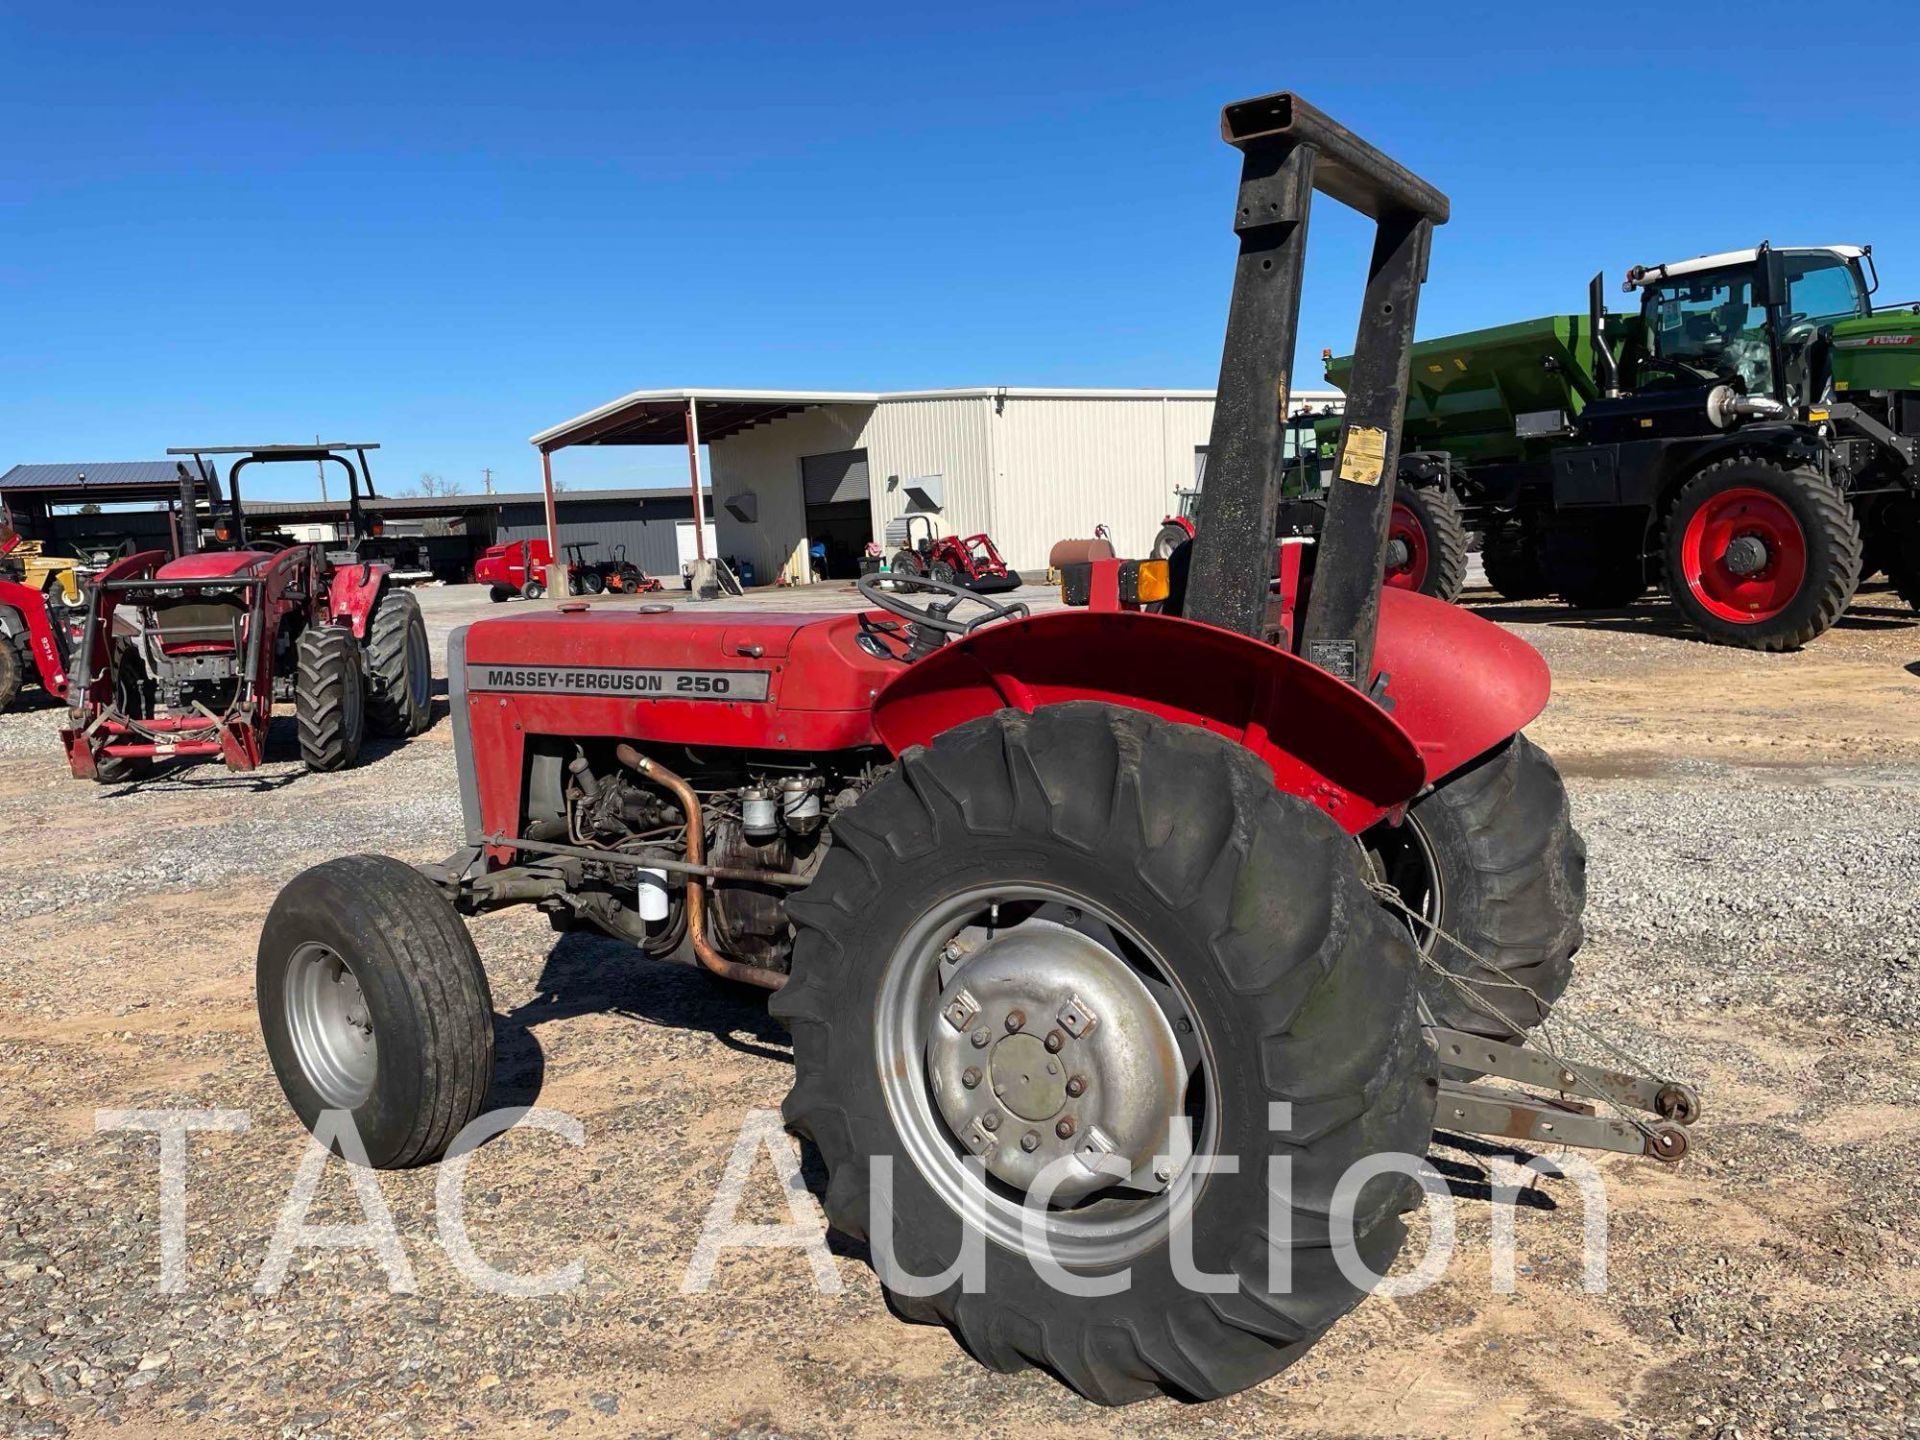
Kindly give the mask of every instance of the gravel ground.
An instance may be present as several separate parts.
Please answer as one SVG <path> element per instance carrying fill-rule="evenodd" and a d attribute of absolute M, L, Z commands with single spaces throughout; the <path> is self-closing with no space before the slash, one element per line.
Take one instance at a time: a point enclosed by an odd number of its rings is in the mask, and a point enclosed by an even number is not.
<path fill-rule="evenodd" d="M 943 1332 L 891 1320 L 857 1244 L 832 1238 L 842 1292 L 816 1296 L 801 1259 L 781 1250 L 729 1254 L 704 1296 L 679 1292 L 706 1207 L 747 1112 L 777 1106 L 790 1077 L 786 1036 L 757 1000 L 513 911 L 475 923 L 499 1013 L 496 1106 L 537 1102 L 579 1118 L 585 1143 L 515 1131 L 476 1156 L 467 1190 L 468 1225 L 481 1258 L 526 1273 L 581 1262 L 581 1283 L 546 1299 L 490 1296 L 461 1283 L 439 1242 L 433 1171 L 380 1175 L 414 1285 L 400 1294 L 368 1253 L 301 1249 L 277 1294 L 255 1290 L 304 1146 L 266 1065 L 251 1010 L 253 941 L 276 889 L 307 863 L 357 849 L 436 859 L 458 839 L 449 726 L 338 776 L 305 776 L 277 733 L 273 763 L 251 778 L 201 766 L 132 790 L 69 780 L 48 708 L 0 717 L 0 1070 L 6 1162 L 0 1165 L 0 1424 L 13 1434 L 444 1434 L 848 1436 L 1055 1433 L 1155 1436 L 1320 1435 L 1827 1437 L 1920 1434 L 1920 1062 L 1912 1043 L 1920 1021 L 1920 625 L 1871 594 L 1846 625 L 1800 656 L 1756 657 L 1687 642 L 1652 604 L 1619 618 L 1488 604 L 1554 663 L 1557 699 L 1531 732 L 1561 760 L 1591 852 L 1589 938 L 1565 1014 L 1704 1089 L 1708 1110 L 1684 1165 L 1605 1159 L 1611 1245 L 1605 1293 L 1580 1288 L 1581 1205 L 1570 1183 L 1546 1181 L 1522 1210 L 1517 1292 L 1490 1292 L 1485 1147 L 1440 1136 L 1432 1157 L 1455 1187 L 1460 1249 L 1446 1280 L 1414 1298 L 1369 1300 L 1287 1375 L 1224 1403 L 1097 1410 L 1039 1375 L 998 1376 L 970 1362 Z M 94 1132 L 98 1109 L 213 1107 L 248 1112 L 245 1133 L 194 1135 L 189 1148 L 185 1281 L 178 1294 L 160 1293 L 158 1146 L 151 1135 Z M 438 661 L 450 626 L 494 611 L 478 591 L 423 592 Z M 357 1223 L 360 1207 L 338 1164 L 321 1183 L 309 1223 Z M 745 1217 L 785 1217 L 764 1156 Z M 755 603 L 817 605 L 807 592 Z"/>

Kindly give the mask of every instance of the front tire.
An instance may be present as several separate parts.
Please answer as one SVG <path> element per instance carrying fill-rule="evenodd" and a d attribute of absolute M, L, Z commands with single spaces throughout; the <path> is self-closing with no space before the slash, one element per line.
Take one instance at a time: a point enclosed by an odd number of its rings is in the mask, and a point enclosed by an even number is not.
<path fill-rule="evenodd" d="M 297 644 L 296 717 L 302 759 L 310 771 L 327 772 L 347 768 L 358 760 L 365 728 L 365 689 L 359 643 L 345 626 L 318 625 L 309 627 L 301 635 Z"/>
<path fill-rule="evenodd" d="M 494 1067 L 493 1005 L 484 969 L 465 926 L 435 886 L 411 867 L 385 856 L 357 855 L 326 862 L 298 875 L 276 898 L 261 934 L 256 961 L 256 1003 L 266 1048 L 283 1090 L 302 1123 L 311 1129 L 325 1110 L 349 1110 L 371 1166 L 387 1170 L 436 1160 L 462 1128 L 481 1112 Z"/>
<path fill-rule="evenodd" d="M 1686 621 L 1714 642 L 1771 653 L 1796 649 L 1827 631 L 1844 612 L 1858 586 L 1862 564 L 1862 541 L 1858 520 L 1846 498 L 1818 471 L 1739 455 L 1705 467 L 1682 486 L 1667 523 L 1665 557 L 1669 594 Z"/>
<path fill-rule="evenodd" d="M 966 1294 L 959 1279 L 925 1298 L 888 1286 L 890 1302 L 906 1319 L 947 1325 L 971 1354 L 999 1371 L 1041 1366 L 1096 1402 L 1124 1403 L 1162 1392 L 1211 1399 L 1257 1384 L 1293 1361 L 1365 1294 L 1341 1275 L 1325 1237 L 1332 1186 L 1359 1159 L 1383 1152 L 1424 1155 L 1434 1111 L 1434 1058 L 1420 1031 L 1407 935 L 1368 897 L 1351 844 L 1321 812 L 1280 790 L 1250 753 L 1212 734 L 1118 707 L 1080 701 L 974 720 L 915 750 L 842 816 L 816 881 L 787 905 L 798 930 L 791 980 L 771 1004 L 793 1031 L 796 1079 L 784 1112 L 819 1148 L 828 1166 L 827 1216 L 843 1233 L 868 1238 L 871 1158 L 891 1156 L 894 1254 L 910 1274 L 934 1275 L 960 1253 L 966 1151 L 946 1115 L 955 1095 L 986 1107 L 971 1123 L 1005 1135 L 1005 1165 L 1019 1166 L 1039 1104 L 1017 1082 L 1045 1077 L 1022 1061 L 1010 1102 L 945 1075 L 946 1050 L 974 1044 L 998 1092 L 1002 1047 L 1052 1026 L 1041 1061 L 1057 1047 L 1083 1085 L 1067 1108 L 1137 1098 L 1128 1079 L 1084 1058 L 1101 1025 L 1144 1034 L 1173 1016 L 1201 1151 L 1240 1157 L 1238 1174 L 1214 1173 L 1192 1191 L 1192 1254 L 1200 1270 L 1230 1278 L 1226 1293 L 1199 1294 L 1178 1281 L 1158 1196 L 1111 1189 L 1038 1214 L 1063 1265 L 1084 1277 L 1130 1270 L 1129 1288 L 1099 1300 L 1072 1297 L 1038 1278 L 1010 1215 L 1023 1214 L 1018 1187 L 990 1190 L 984 1206 L 985 1290 Z M 1404 1175 L 1371 1182 L 1354 1217 L 1358 1255 L 1378 1274 L 1398 1251 L 1417 1190 Z M 1292 1159 L 1293 1283 L 1279 1294 L 1268 1287 L 1268 1156 Z M 1112 999 L 1089 1032 L 1074 1025 L 1086 939 L 1099 935 L 1116 987 L 1154 995 L 1144 1013 Z M 992 971 L 1015 942 L 1042 946 L 1033 984 L 1072 990 L 1002 1016 Z M 1062 1133 L 1049 1113 L 1030 1132 L 1042 1157 Z M 960 990 L 983 1008 L 946 1035 Z M 958 960 L 940 942 L 948 924 L 961 928 Z M 988 916 L 986 940 L 961 917 Z M 1081 1112 L 1084 1137 L 1107 1124 Z"/>
<path fill-rule="evenodd" d="M 489 598 L 494 604 L 503 603 L 511 599 L 516 592 L 510 587 L 501 585 L 490 585 L 489 590 Z"/>
<path fill-rule="evenodd" d="M 1464 586 L 1467 569 L 1468 542 L 1460 500 L 1451 490 L 1408 484 L 1396 488 L 1390 523 L 1389 556 L 1383 582 L 1387 585 L 1423 593 L 1451 603 L 1457 599 Z"/>
<path fill-rule="evenodd" d="M 406 738 L 426 731 L 432 719 L 432 665 L 427 630 L 417 599 L 411 593 L 389 590 L 380 599 L 369 623 L 365 654 L 368 689 L 366 699 L 367 726 L 377 737 Z"/>
<path fill-rule="evenodd" d="M 523 587 L 521 592 L 526 599 L 531 601 L 543 598 L 546 593 L 546 588 L 544 583 L 538 580 L 529 580 Z"/>
<path fill-rule="evenodd" d="M 23 686 L 24 671 L 19 654 L 9 636 L 0 635 L 0 713 L 10 709 L 18 697 Z"/>
<path fill-rule="evenodd" d="M 1401 827 L 1377 826 L 1362 838 L 1378 874 L 1397 888 L 1414 917 L 1402 917 L 1420 948 L 1470 987 L 1472 995 L 1423 969 L 1422 993 L 1438 1025 L 1507 1041 L 1540 1024 L 1571 981 L 1574 956 L 1584 939 L 1582 920 L 1586 890 L 1586 844 L 1572 824 L 1565 787 L 1550 757 L 1521 734 L 1445 778 L 1410 806 Z"/>

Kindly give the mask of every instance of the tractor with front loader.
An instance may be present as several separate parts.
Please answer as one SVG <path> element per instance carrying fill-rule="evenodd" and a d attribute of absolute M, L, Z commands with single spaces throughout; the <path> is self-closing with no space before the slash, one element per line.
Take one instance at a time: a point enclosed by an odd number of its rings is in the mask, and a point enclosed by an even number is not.
<path fill-rule="evenodd" d="M 432 716 L 431 661 L 425 624 L 415 597 L 395 584 L 387 565 L 358 558 L 362 541 L 379 539 L 363 516 L 357 481 L 365 474 L 365 445 L 295 445 L 176 448 L 181 482 L 179 556 L 148 550 L 117 560 L 93 579 L 71 670 L 68 720 L 62 736 L 73 775 L 111 784 L 140 779 L 161 761 L 220 757 L 231 770 L 252 771 L 262 765 L 274 704 L 293 703 L 302 758 L 311 771 L 337 770 L 357 762 L 365 733 L 400 739 L 424 732 Z M 270 538 L 250 523 L 241 498 L 241 473 L 255 464 L 338 463 L 348 476 L 350 531 L 338 547 Z M 231 455 L 226 506 L 209 517 L 204 537 L 195 506 L 196 480 L 218 496 L 214 457 Z"/>
<path fill-rule="evenodd" d="M 1623 285 L 1639 299 L 1635 312 L 1607 313 L 1601 275 L 1590 282 L 1587 314 L 1557 315 L 1416 343 L 1397 485 L 1455 527 L 1481 531 L 1487 581 L 1510 601 L 1554 597 L 1579 608 L 1621 608 L 1661 583 L 1683 620 L 1704 639 L 1762 651 L 1794 650 L 1822 634 L 1845 612 L 1862 577 L 1883 570 L 1906 602 L 1920 608 L 1920 306 L 1874 307 L 1878 278 L 1868 246 L 1759 247 L 1628 270 Z M 1353 357 L 1329 361 L 1331 382 L 1350 383 Z"/>
<path fill-rule="evenodd" d="M 257 1006 L 272 1067 L 305 1124 L 345 1111 L 373 1166 L 412 1166 L 439 1158 L 483 1108 L 495 1052 L 489 982 L 463 917 L 521 904 L 771 994 L 795 1048 L 786 1119 L 824 1158 L 830 1223 L 865 1239 L 900 1314 L 949 1326 L 972 1355 L 1002 1371 L 1039 1365 L 1096 1401 L 1222 1396 L 1263 1380 L 1302 1355 L 1365 1291 L 1398 1251 L 1433 1127 L 1678 1160 L 1698 1105 L 1685 1087 L 1546 1054 L 1531 1034 L 1566 985 L 1581 936 L 1585 856 L 1552 762 L 1520 732 L 1549 696 L 1547 667 L 1533 649 L 1471 613 L 1381 582 L 1410 334 L 1442 193 L 1291 94 L 1227 106 L 1224 137 L 1242 152 L 1236 264 L 1200 534 L 1167 561 L 1090 558 L 1063 571 L 1069 608 L 1046 614 L 930 576 L 867 575 L 859 614 L 557 607 L 456 630 L 448 659 L 466 844 L 440 865 L 356 855 L 310 868 L 276 898 L 257 948 Z M 1334 491 L 1310 576 L 1274 538 L 1281 439 L 1311 197 L 1319 189 L 1378 223 Z M 1386 1156 L 1409 1157 L 1361 1186 L 1342 1228 L 1341 1178 Z M 947 1269 L 978 1239 L 978 1273 Z"/>
<path fill-rule="evenodd" d="M 79 579 L 78 560 L 46 556 L 39 542 L 26 541 L 8 524 L 0 525 L 0 713 L 12 708 L 26 686 L 37 682 L 47 698 L 57 701 L 66 698 L 67 666 L 76 626 L 84 612 L 85 593 Z"/>

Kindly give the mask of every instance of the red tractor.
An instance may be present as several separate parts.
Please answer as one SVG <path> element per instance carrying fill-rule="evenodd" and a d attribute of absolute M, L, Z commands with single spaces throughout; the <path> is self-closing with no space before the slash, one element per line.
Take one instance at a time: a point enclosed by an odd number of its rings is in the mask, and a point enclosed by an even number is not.
<path fill-rule="evenodd" d="M 67 690 L 67 663 L 76 628 L 83 623 L 84 598 L 77 605 L 64 587 L 52 580 L 36 586 L 16 556 L 21 537 L 8 525 L 0 525 L 0 713 L 11 707 L 27 684 L 37 680 L 46 696 L 55 701 L 65 698 Z"/>
<path fill-rule="evenodd" d="M 1585 860 L 1554 765 L 1518 732 L 1546 704 L 1550 677 L 1535 651 L 1469 612 L 1380 584 L 1391 494 L 1374 468 L 1396 448 L 1419 285 L 1445 196 L 1303 103 L 1284 93 L 1227 107 L 1225 136 L 1244 151 L 1237 268 L 1215 421 L 1208 529 L 1171 561 L 1089 560 L 1064 572 L 1069 609 L 1041 615 L 931 576 L 865 576 L 863 614 L 597 612 L 585 605 L 474 624 L 452 636 L 449 665 L 466 845 L 438 866 L 356 855 L 307 870 L 275 900 L 257 950 L 258 1009 L 273 1067 L 303 1121 L 347 1111 L 373 1166 L 432 1162 L 483 1109 L 495 1044 L 488 980 L 461 916 L 519 903 L 766 991 L 793 1035 L 794 1081 L 784 1113 L 824 1158 L 829 1221 L 870 1247 L 898 1312 L 953 1328 L 968 1352 L 1002 1371 L 1039 1365 L 1097 1401 L 1228 1395 L 1287 1366 L 1357 1301 L 1398 1251 L 1433 1127 L 1679 1158 L 1696 1104 L 1684 1087 L 1559 1060 L 1527 1038 L 1567 983 L 1581 934 Z M 1280 415 L 1294 341 L 1308 204 L 1316 185 L 1379 223 L 1340 469 L 1310 589 L 1292 564 L 1272 588 Z M 1352 1193 L 1339 1182 L 1383 1156 L 1403 1158 Z M 1556 1093 L 1481 1087 L 1489 1074 Z"/>
<path fill-rule="evenodd" d="M 902 516 L 905 541 L 890 560 L 889 573 L 906 577 L 924 577 L 979 593 L 1000 593 L 1017 588 L 1022 583 L 1019 574 L 1008 568 L 989 535 L 981 533 L 965 537 L 954 535 L 935 536 L 931 519 L 922 513 Z M 921 528 L 916 539 L 916 522 Z"/>
<path fill-rule="evenodd" d="M 365 732 L 394 738 L 420 734 L 432 721 L 431 666 L 426 628 L 415 596 L 390 583 L 387 566 L 357 559 L 356 543 L 371 534 L 359 501 L 366 445 L 177 448 L 169 454 L 191 455 L 199 477 L 217 497 L 219 481 L 207 456 L 232 455 L 226 508 L 212 517 L 205 545 L 194 507 L 193 475 L 181 461 L 181 555 L 144 551 L 112 563 L 93 580 L 69 690 L 69 716 L 62 736 L 74 776 L 111 784 L 138 778 L 162 760 L 221 757 L 232 770 L 251 771 L 262 763 L 273 704 L 291 700 L 296 711 L 301 756 L 310 770 L 337 770 L 357 761 Z M 241 499 L 240 473 L 256 463 L 337 463 L 347 470 L 350 532 L 340 548 L 270 539 L 251 532 Z M 358 470 L 345 452 L 360 454 Z"/>

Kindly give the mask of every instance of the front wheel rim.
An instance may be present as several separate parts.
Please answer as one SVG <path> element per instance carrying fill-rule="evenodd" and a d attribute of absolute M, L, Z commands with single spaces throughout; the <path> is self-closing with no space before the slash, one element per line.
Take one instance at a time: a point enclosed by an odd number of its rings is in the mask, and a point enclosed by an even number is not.
<path fill-rule="evenodd" d="M 294 1054 L 305 1078 L 328 1108 L 355 1110 L 371 1094 L 377 1069 L 377 1045 L 370 1010 L 358 978 L 335 951 L 317 942 L 301 945 L 288 960 L 284 988 L 285 1018 Z"/>
<path fill-rule="evenodd" d="M 1404 548 L 1407 556 L 1400 562 L 1387 564 L 1384 579 L 1386 584 L 1398 588 L 1417 591 L 1426 578 L 1430 561 L 1430 553 L 1425 528 L 1409 506 L 1396 501 L 1392 508 L 1389 535 L 1389 545 L 1398 540 Z"/>
<path fill-rule="evenodd" d="M 1062 1264 L 1095 1267 L 1124 1263 L 1161 1241 L 1174 1219 L 1188 1211 L 1206 1177 L 1187 1178 L 1193 1152 L 1212 1154 L 1217 1142 L 1220 1106 L 1205 1036 L 1183 990 L 1155 951 L 1110 911 L 1056 885 L 1024 883 L 975 887 L 937 903 L 922 915 L 893 949 L 876 1004 L 876 1056 L 883 1093 L 906 1155 L 934 1193 L 1004 1250 L 1027 1253 L 1026 1225 L 1044 1234 L 1053 1257 Z M 1137 1037 L 1160 1029 L 1177 1053 L 1180 1075 L 1167 1113 L 1132 1117 L 1134 1124 L 1160 1127 L 1152 1157 L 1128 1181 L 1105 1184 L 1053 1209 L 1028 1206 L 1024 1192 L 1000 1178 L 1006 1169 L 981 1154 L 981 1141 L 996 1140 L 1017 1167 L 1031 1134 L 1037 1163 L 1092 1140 L 1104 1082 L 1087 1045 L 1106 1023 Z M 955 937 L 988 959 L 993 935 L 1010 936 L 1030 925 L 1075 932 L 1070 945 L 1087 964 L 1085 938 L 1096 935 L 1116 971 L 1095 1012 L 1137 987 L 1155 1008 L 1151 1016 L 1123 1001 L 1083 1036 L 1066 1037 L 1066 1005 L 1027 1006 L 1027 1023 L 1016 1033 L 986 992 L 979 1013 L 952 1025 L 946 1009 L 969 987 L 970 958 L 949 959 Z M 1052 1114 L 1047 1104 L 1026 1103 L 1024 1119 L 1009 1107 L 997 1135 L 988 1138 L 970 1125 L 961 1133 L 949 1118 L 956 1095 L 971 1110 L 984 1110 L 1001 1080 L 1002 1042 L 1032 1040 L 1030 1058 L 1043 1062 L 1052 1054 L 1047 1038 L 1058 1030 L 1064 1039 L 1059 1054 L 1072 1062 L 1041 1085 L 1084 1079 L 1088 1087 Z M 1010 922 L 995 933 L 978 923 L 997 909 Z M 1057 1130 L 1063 1118 L 1086 1122 L 1063 1136 Z M 971 1086 L 964 1080 L 962 1066 L 979 1071 Z M 1138 1128 L 1102 1140 L 1138 1138 Z M 1162 1085 L 1155 1102 L 1169 1100 Z"/>
<path fill-rule="evenodd" d="M 1687 520 L 1680 542 L 1681 579 L 1694 599 L 1711 614 L 1723 620 L 1742 625 L 1766 623 L 1782 614 L 1801 593 L 1808 570 L 1807 536 L 1790 508 L 1775 495 L 1755 487 L 1736 487 L 1708 496 Z M 1757 567 L 1748 557 L 1759 555 Z"/>

